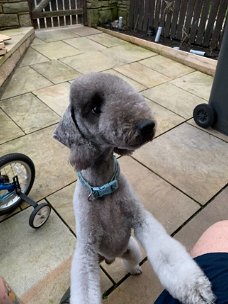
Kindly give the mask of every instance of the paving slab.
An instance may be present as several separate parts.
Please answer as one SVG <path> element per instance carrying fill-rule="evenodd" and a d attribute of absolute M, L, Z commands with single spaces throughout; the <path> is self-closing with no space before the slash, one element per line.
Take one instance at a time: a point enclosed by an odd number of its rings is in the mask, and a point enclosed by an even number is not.
<path fill-rule="evenodd" d="M 69 104 L 69 99 L 70 85 L 67 81 L 63 83 L 46 87 L 33 92 L 33 93 L 59 115 L 62 116 L 64 113 L 66 109 Z"/>
<path fill-rule="evenodd" d="M 174 231 L 199 209 L 199 207 L 195 202 L 172 186 L 161 178 L 139 163 L 130 157 L 121 157 L 119 161 L 121 170 L 131 184 L 134 190 L 146 209 L 150 211 L 164 226 L 170 234 Z M 135 153 L 133 155 L 134 158 Z"/>
<path fill-rule="evenodd" d="M 70 80 L 74 79 L 81 74 L 79 74 L 79 73 L 72 68 L 62 63 L 57 60 L 52 60 L 47 62 L 35 64 L 31 67 L 34 69 L 46 78 L 52 82 L 56 84 Z"/>
<path fill-rule="evenodd" d="M 61 61 L 68 65 L 68 66 L 72 67 L 81 73 L 98 72 L 113 68 L 114 66 L 118 65 L 118 63 L 115 58 L 111 58 L 111 57 L 105 55 L 99 51 L 95 51 L 93 52 L 89 52 L 74 56 L 61 59 Z"/>
<path fill-rule="evenodd" d="M 103 45 L 103 46 L 110 47 L 116 46 L 119 45 L 125 44 L 128 42 L 124 42 L 126 41 L 114 37 L 106 34 L 104 33 L 99 33 L 99 34 L 88 36 L 88 39 L 90 39 Z"/>
<path fill-rule="evenodd" d="M 180 230 L 175 236 L 175 238 L 182 242 L 188 250 L 191 250 L 193 246 L 206 229 L 207 229 L 216 222 L 228 219 L 228 210 L 227 206 L 228 194 L 228 186 L 226 186 L 209 204 Z"/>
<path fill-rule="evenodd" d="M 44 62 L 48 61 L 50 60 L 46 57 L 42 55 L 35 50 L 34 50 L 31 48 L 29 48 L 25 54 L 22 60 L 21 61 L 19 66 L 21 67 Z"/>
<path fill-rule="evenodd" d="M 183 118 L 176 114 L 163 107 L 156 103 L 150 100 L 146 99 L 148 103 L 156 120 L 157 124 L 156 129 L 156 136 L 158 136 L 167 131 L 175 127 L 183 122 L 184 122 L 184 118 Z"/>
<path fill-rule="evenodd" d="M 134 45 L 129 43 L 127 44 L 128 43 L 121 45 L 108 48 L 102 51 L 106 56 L 110 56 L 111 57 L 116 58 L 116 60 L 120 60 L 123 62 L 128 63 L 141 60 L 142 59 L 158 55 L 155 53 L 140 47 Z"/>
<path fill-rule="evenodd" d="M 175 186 L 183 191 L 201 204 L 205 204 L 210 199 L 223 187 L 226 185 L 228 178 L 228 147 L 227 143 L 199 129 L 185 123 L 156 139 L 135 152 L 134 157 Z"/>
<path fill-rule="evenodd" d="M 44 41 L 40 39 L 35 36 L 35 37 L 32 43 L 31 42 L 31 46 L 38 44 L 45 44 L 45 41 Z"/>
<path fill-rule="evenodd" d="M 81 51 L 80 51 L 66 43 L 62 41 L 59 41 L 55 42 L 51 42 L 44 44 L 36 44 L 31 47 L 43 55 L 49 58 L 50 59 L 55 59 L 62 58 L 70 56 L 73 56 L 81 53 Z"/>
<path fill-rule="evenodd" d="M 52 126 L 35 132 L 17 139 L 11 141 L 1 145 L 0 156 L 9 153 L 17 152 L 26 154 L 33 160 L 36 171 L 36 176 L 34 184 L 30 194 L 34 200 L 39 200 L 74 182 L 76 180 L 74 171 L 68 162 L 69 156 L 69 149 L 64 146 L 53 139 L 53 132 L 56 126 Z"/>
<path fill-rule="evenodd" d="M 86 37 L 77 37 L 79 38 L 68 39 L 63 41 L 70 45 L 78 49 L 83 52 L 87 52 L 93 50 L 102 50 L 106 49 L 106 47 L 100 44 L 95 42 L 96 41 L 91 40 Z"/>
<path fill-rule="evenodd" d="M 195 95 L 205 99 L 205 100 L 209 100 L 210 93 L 213 80 L 213 77 L 210 76 L 198 71 L 194 72 L 176 79 L 170 82 L 173 84 L 191 93 L 195 94 Z"/>
<path fill-rule="evenodd" d="M 73 199 L 74 191 L 76 183 L 73 183 L 68 186 L 67 186 L 51 195 L 47 197 L 48 200 L 51 205 L 70 228 L 76 233 L 75 228 L 75 218 L 73 208 Z"/>
<path fill-rule="evenodd" d="M 58 41 L 70 38 L 77 37 L 78 37 L 77 33 L 76 32 L 76 28 L 72 27 L 73 28 L 63 28 L 46 30 L 36 30 L 36 37 L 40 40 L 46 42 L 51 42 Z"/>
<path fill-rule="evenodd" d="M 26 291 L 22 295 L 20 298 L 23 303 L 36 304 L 50 304 L 59 303 L 63 295 L 70 285 L 70 274 L 71 258 L 69 258 L 64 261 L 57 267 L 43 278 L 33 285 Z"/>
<path fill-rule="evenodd" d="M 75 243 L 75 238 L 54 212 L 52 212 L 48 220 L 42 228 L 35 230 L 28 225 L 28 220 L 33 208 L 30 207 L 25 210 L 12 217 L 6 221 L 0 223 L 1 230 L 2 234 L 0 240 L 0 245 L 1 249 L 0 256 L 1 257 L 0 262 L 1 274 L 11 286 L 17 295 L 20 297 L 23 293 L 53 270 L 65 260 L 71 256 L 72 254 Z M 64 246 L 59 246 L 60 244 L 64 244 Z"/>
<path fill-rule="evenodd" d="M 156 71 L 154 71 L 144 65 L 141 64 L 137 62 L 136 62 L 118 67 L 115 68 L 116 71 L 121 73 L 130 78 L 140 83 L 146 87 L 148 88 L 153 87 L 162 83 L 166 82 L 170 80 L 168 77 L 161 74 Z"/>
<path fill-rule="evenodd" d="M 74 30 L 77 35 L 82 36 L 88 36 L 97 34 L 102 33 L 102 32 L 94 28 L 89 27 L 85 26 L 76 26 Z"/>
<path fill-rule="evenodd" d="M 1 129 L 0 136 L 0 144 L 6 142 L 24 135 L 24 133 L 2 110 L 1 108 L 0 110 L 0 131 Z"/>
<path fill-rule="evenodd" d="M 6 99 L 1 102 L 1 107 L 14 122 L 27 134 L 48 126 L 52 125 L 60 120 L 60 117 L 55 113 L 41 101 L 37 98 L 31 93 L 26 93 L 28 94 L 23 94 L 12 98 Z"/>
<path fill-rule="evenodd" d="M 174 79 L 190 73 L 194 71 L 193 69 L 175 61 L 170 59 L 159 55 L 140 61 L 140 63 L 145 65 L 150 68 L 157 71 L 162 74 L 169 77 L 170 78 Z"/>
<path fill-rule="evenodd" d="M 26 292 L 21 296 L 21 300 L 25 303 L 34 304 L 50 304 L 59 303 L 62 297 L 70 285 L 70 278 L 71 258 L 69 258 L 65 261 L 53 271 L 44 278 L 34 285 Z M 101 291 L 103 293 L 111 287 L 112 287 L 112 283 L 109 278 L 108 278 L 101 269 L 100 273 L 101 283 Z"/>
<path fill-rule="evenodd" d="M 146 88 L 146 87 L 130 78 L 112 69 L 109 70 L 107 70 L 103 72 L 118 76 L 119 77 L 126 81 L 132 86 L 139 92 L 145 90 Z"/>
<path fill-rule="evenodd" d="M 21 67 L 16 69 L 8 83 L 1 98 L 2 99 L 10 98 L 11 97 L 33 91 L 43 87 L 50 86 L 52 83 L 35 71 L 31 68 L 26 66 L 27 67 Z"/>
<path fill-rule="evenodd" d="M 156 299 L 163 289 L 160 283 L 154 273 L 151 266 L 150 266 L 149 262 L 145 262 L 142 267 L 143 273 L 138 276 L 131 276 L 109 295 L 107 299 L 102 302 L 108 304 L 118 304 L 122 303 L 127 304 L 133 303 L 142 304 L 149 304 L 154 303 L 155 299 Z"/>
<path fill-rule="evenodd" d="M 144 96 L 166 108 L 183 117 L 187 119 L 191 118 L 193 115 L 193 110 L 198 104 L 205 103 L 205 100 L 182 89 L 176 86 L 171 83 L 165 83 L 158 86 L 149 89 L 142 92 Z"/>
<path fill-rule="evenodd" d="M 208 132 L 208 133 L 213 135 L 227 142 L 228 142 L 228 136 L 216 130 L 211 127 L 210 127 L 206 129 L 204 129 L 199 126 L 195 123 L 194 119 L 191 119 L 187 122 L 190 124 L 206 132 Z"/>

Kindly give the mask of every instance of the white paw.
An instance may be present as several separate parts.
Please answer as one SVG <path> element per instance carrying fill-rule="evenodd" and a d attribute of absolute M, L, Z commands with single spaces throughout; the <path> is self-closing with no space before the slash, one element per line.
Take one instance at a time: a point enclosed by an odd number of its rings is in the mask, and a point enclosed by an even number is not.
<path fill-rule="evenodd" d="M 131 274 L 132 275 L 138 275 L 142 274 L 142 269 L 138 264 L 137 266 L 133 267 L 135 268 L 129 269 L 129 271 Z"/>
<path fill-rule="evenodd" d="M 183 281 L 179 288 L 176 289 L 175 293 L 178 300 L 185 304 L 211 304 L 215 303 L 215 297 L 211 289 L 211 284 L 204 274 L 200 273 L 195 276 L 196 277 L 189 278 L 189 280 L 185 282 Z"/>

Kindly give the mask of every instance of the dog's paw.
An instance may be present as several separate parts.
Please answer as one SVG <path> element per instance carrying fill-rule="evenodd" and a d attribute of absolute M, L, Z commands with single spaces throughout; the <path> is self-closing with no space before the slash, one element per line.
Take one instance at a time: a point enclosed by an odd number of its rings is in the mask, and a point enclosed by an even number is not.
<path fill-rule="evenodd" d="M 133 268 L 129 270 L 130 274 L 133 275 L 138 275 L 142 274 L 142 268 L 138 265 Z"/>
<path fill-rule="evenodd" d="M 211 288 L 211 284 L 207 278 L 203 273 L 200 273 L 195 276 L 191 277 L 188 281 L 184 282 L 184 281 L 181 283 L 179 288 L 177 288 L 176 293 L 178 300 L 185 304 L 211 304 L 215 303 L 215 299 L 216 299 L 213 293 Z"/>

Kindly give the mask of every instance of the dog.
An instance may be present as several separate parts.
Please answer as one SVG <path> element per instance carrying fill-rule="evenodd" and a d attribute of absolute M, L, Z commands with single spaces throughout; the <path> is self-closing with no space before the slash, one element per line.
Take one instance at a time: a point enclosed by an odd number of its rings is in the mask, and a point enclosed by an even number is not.
<path fill-rule="evenodd" d="M 160 281 L 173 297 L 186 304 L 213 304 L 215 300 L 209 281 L 181 244 L 169 236 L 161 224 L 141 204 L 125 177 L 121 174 L 118 162 L 114 156 L 114 152 L 123 155 L 129 155 L 135 150 L 153 139 L 155 135 L 156 123 L 149 106 L 141 95 L 134 90 L 127 82 L 116 76 L 106 73 L 92 73 L 78 77 L 71 85 L 70 96 L 70 103 L 56 129 L 53 137 L 70 148 L 70 162 L 77 172 L 78 180 L 74 195 L 74 209 L 76 220 L 77 245 L 73 256 L 71 272 L 71 304 L 101 304 L 100 280 L 99 275 L 99 260 L 102 256 L 109 264 L 117 257 L 121 257 L 124 261 L 128 271 L 132 274 L 141 274 L 141 269 L 139 265 L 141 258 L 139 242 L 145 250 L 152 266 Z"/>

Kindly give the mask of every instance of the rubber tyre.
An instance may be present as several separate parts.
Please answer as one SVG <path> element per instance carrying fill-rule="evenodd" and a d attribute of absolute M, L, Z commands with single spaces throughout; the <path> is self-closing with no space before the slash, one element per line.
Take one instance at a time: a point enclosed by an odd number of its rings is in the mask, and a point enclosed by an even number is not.
<path fill-rule="evenodd" d="M 38 229 L 44 225 L 48 219 L 50 215 L 51 211 L 51 208 L 49 204 L 47 203 L 42 203 L 36 206 L 30 216 L 29 220 L 29 224 L 32 228 L 37 229 Z M 44 209 L 45 207 L 45 211 Z"/>
<path fill-rule="evenodd" d="M 27 195 L 30 191 L 33 185 L 35 178 L 35 167 L 33 161 L 27 156 L 23 154 L 19 153 L 11 153 L 0 157 L 0 173 L 4 166 L 11 164 L 9 163 L 13 163 L 17 162 L 21 164 L 26 167 L 26 173 L 28 169 L 29 176 L 29 180 L 26 184 L 26 188 L 24 192 L 23 190 L 22 192 Z M 11 212 L 16 208 L 19 206 L 22 201 L 22 200 L 19 196 L 17 200 L 15 195 L 15 202 L 8 207 L 3 208 L 1 205 L 2 203 L 0 200 L 0 204 L 0 215 L 6 214 Z M 20 183 L 20 176 L 18 176 L 19 181 Z M 12 182 L 12 180 L 9 181 Z"/>
<path fill-rule="evenodd" d="M 193 112 L 193 117 L 196 124 L 203 128 L 207 128 L 213 126 L 215 119 L 215 114 L 213 108 L 208 104 L 204 103 L 202 104 L 198 104 L 200 105 L 196 106 Z"/>

